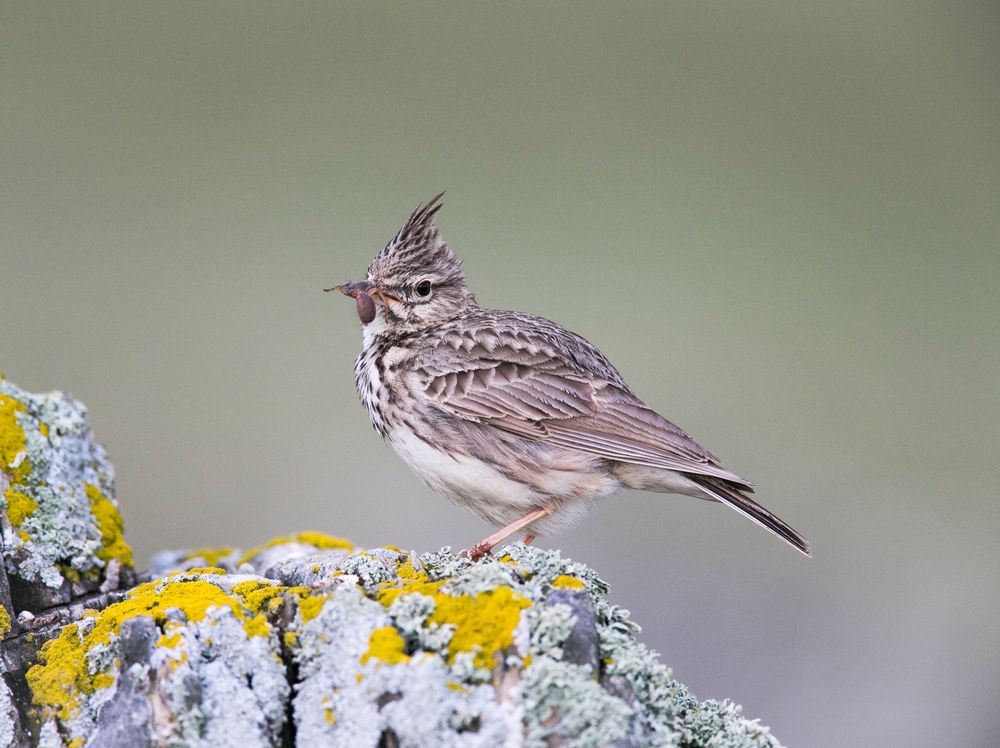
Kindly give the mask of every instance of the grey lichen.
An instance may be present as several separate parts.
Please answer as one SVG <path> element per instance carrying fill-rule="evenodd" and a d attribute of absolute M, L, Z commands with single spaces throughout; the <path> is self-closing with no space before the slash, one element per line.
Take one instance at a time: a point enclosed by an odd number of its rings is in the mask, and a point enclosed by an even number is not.
<path fill-rule="evenodd" d="M 17 743 L 19 723 L 19 716 L 10 691 L 5 679 L 0 678 L 0 748 L 13 748 Z"/>

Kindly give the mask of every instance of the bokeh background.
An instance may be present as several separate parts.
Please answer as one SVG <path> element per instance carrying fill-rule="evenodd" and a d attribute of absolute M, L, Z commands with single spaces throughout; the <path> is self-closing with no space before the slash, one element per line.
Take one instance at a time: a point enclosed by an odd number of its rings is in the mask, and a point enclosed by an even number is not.
<path fill-rule="evenodd" d="M 118 494 L 139 560 L 164 547 L 251 543 L 306 527 L 347 536 L 362 546 L 390 543 L 422 550 L 469 545 L 487 529 L 423 487 L 372 430 L 354 392 L 351 367 L 361 339 L 352 304 L 320 289 L 361 273 L 417 202 L 448 189 L 440 223 L 483 304 L 539 312 L 592 339 L 618 366 L 637 393 L 758 484 L 762 500 L 812 539 L 816 557 L 808 561 L 731 511 L 687 499 L 632 492 L 607 501 L 586 523 L 544 542 L 596 567 L 644 628 L 644 638 L 700 697 L 733 697 L 791 746 L 994 746 L 1000 723 L 995 697 L 1000 673 L 1000 474 L 1000 14 L 995 3 L 848 2 L 518 3 L 3 3 L 0 7 L 0 369 L 24 388 L 65 388 L 83 400 L 119 471 Z"/>

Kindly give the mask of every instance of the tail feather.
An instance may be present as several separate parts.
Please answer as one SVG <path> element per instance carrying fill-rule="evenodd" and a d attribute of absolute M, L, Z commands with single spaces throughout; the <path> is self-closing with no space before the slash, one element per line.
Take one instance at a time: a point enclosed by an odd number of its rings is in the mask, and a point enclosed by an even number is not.
<path fill-rule="evenodd" d="M 687 477 L 694 481 L 708 495 L 726 505 L 763 527 L 807 556 L 812 556 L 810 546 L 803 536 L 774 514 L 744 493 L 747 490 L 728 484 L 723 480 L 706 476 L 689 475 Z"/>

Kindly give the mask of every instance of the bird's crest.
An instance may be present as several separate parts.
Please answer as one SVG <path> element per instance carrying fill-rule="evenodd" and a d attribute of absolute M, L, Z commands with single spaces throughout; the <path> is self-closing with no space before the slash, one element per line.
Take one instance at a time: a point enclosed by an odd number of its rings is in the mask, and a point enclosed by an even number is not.
<path fill-rule="evenodd" d="M 442 239 L 435 220 L 436 215 L 442 207 L 443 191 L 423 205 L 418 205 L 406 222 L 389 243 L 376 255 L 368 270 L 370 276 L 392 276 L 422 271 L 435 271 L 439 276 L 464 283 L 464 275 L 461 262 Z"/>

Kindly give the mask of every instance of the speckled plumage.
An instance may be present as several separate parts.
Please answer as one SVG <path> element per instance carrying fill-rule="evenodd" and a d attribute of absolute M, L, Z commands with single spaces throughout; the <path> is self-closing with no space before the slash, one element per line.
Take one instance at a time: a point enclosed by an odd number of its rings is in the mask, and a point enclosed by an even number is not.
<path fill-rule="evenodd" d="M 441 206 L 440 195 L 413 212 L 408 221 L 369 265 L 367 281 L 337 287 L 356 298 L 363 323 L 363 346 L 355 366 L 356 384 L 375 428 L 430 487 L 497 526 L 509 525 L 537 508 L 550 510 L 526 528 L 531 535 L 550 533 L 582 517 L 598 499 L 627 488 L 677 493 L 724 502 L 808 555 L 808 544 L 798 533 L 747 495 L 754 489 L 748 481 L 724 469 L 712 454 L 637 398 L 611 363 L 590 342 L 550 321 L 533 315 L 482 308 L 467 288 L 461 263 L 441 238 L 434 219 Z M 373 319 L 361 312 L 374 299 L 377 303 Z"/>

